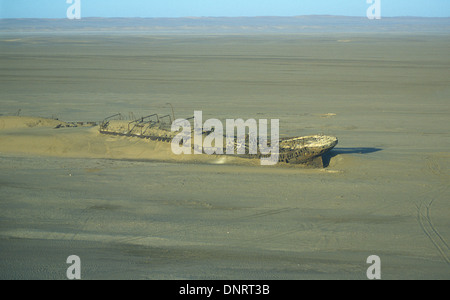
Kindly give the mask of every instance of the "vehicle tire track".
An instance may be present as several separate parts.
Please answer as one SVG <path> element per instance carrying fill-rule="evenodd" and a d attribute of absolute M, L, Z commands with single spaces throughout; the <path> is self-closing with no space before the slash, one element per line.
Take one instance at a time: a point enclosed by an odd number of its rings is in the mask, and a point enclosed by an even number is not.
<path fill-rule="evenodd" d="M 435 234 L 441 241 L 448 251 L 450 249 L 449 245 L 447 243 L 440 233 L 436 230 L 435 226 L 433 225 L 430 213 L 430 209 L 435 199 L 434 197 L 426 207 L 426 218 L 431 228 Z M 445 187 L 441 193 L 442 194 L 444 194 L 448 189 L 448 187 Z"/>
<path fill-rule="evenodd" d="M 432 243 L 446 262 L 446 263 L 450 265 L 449 253 L 450 251 L 449 247 L 445 240 L 439 233 L 436 229 L 431 220 L 429 216 L 429 206 L 422 203 L 417 206 L 418 213 L 417 215 L 417 219 L 422 230 Z"/>
<path fill-rule="evenodd" d="M 448 176 L 432 156 L 426 158 L 427 171 L 436 176 L 439 181 L 443 182 L 443 186 L 431 192 L 423 194 L 425 196 L 429 196 L 428 200 L 422 200 L 419 205 L 416 205 L 417 209 L 417 220 L 422 230 L 438 251 L 446 263 L 450 266 L 450 247 L 445 239 L 436 228 L 432 221 L 431 213 L 431 209 L 436 200 L 441 198 L 445 195 L 449 188 L 448 183 L 441 179 L 448 177 Z"/>

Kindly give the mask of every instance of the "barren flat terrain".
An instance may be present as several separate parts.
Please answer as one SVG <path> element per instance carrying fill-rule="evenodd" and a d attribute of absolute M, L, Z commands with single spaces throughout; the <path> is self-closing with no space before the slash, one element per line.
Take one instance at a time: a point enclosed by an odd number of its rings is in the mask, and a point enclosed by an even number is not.
<path fill-rule="evenodd" d="M 377 255 L 381 258 L 382 279 L 450 279 L 450 172 L 450 78 L 450 36 L 445 33 L 357 33 L 213 34 L 79 33 L 9 33 L 0 35 L 0 127 L 0 279 L 66 279 L 67 256 L 78 255 L 82 260 L 82 279 L 366 279 L 367 257 Z M 266 167 L 244 161 L 219 157 L 196 157 L 181 159 L 171 153 L 169 144 L 132 138 L 100 135 L 97 127 L 54 128 L 58 121 L 98 121 L 116 113 L 139 117 L 154 113 L 173 114 L 168 102 L 173 106 L 176 117 L 186 118 L 201 109 L 204 118 L 280 119 L 280 137 L 322 133 L 338 137 L 339 144 L 326 158 L 326 169 L 312 169 L 289 165 Z"/>

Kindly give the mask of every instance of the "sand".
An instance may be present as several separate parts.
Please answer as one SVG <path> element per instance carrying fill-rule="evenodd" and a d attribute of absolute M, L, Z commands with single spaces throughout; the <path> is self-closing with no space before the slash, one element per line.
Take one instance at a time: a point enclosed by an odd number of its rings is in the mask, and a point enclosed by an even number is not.
<path fill-rule="evenodd" d="M 382 279 L 450 279 L 450 223 L 449 182 L 450 174 L 449 97 L 450 39 L 448 34 L 319 34 L 206 36 L 140 35 L 19 35 L 0 38 L 0 107 L 0 215 L 0 279 L 66 279 L 67 256 L 75 254 L 82 259 L 82 279 L 366 279 L 367 257 L 377 254 L 381 259 Z M 100 135 L 97 127 L 53 128 L 62 122 L 97 121 L 118 112 L 142 116 L 153 113 L 172 114 L 168 103 L 172 103 L 177 117 L 191 117 L 195 110 L 202 110 L 205 118 L 280 119 L 280 137 L 322 133 L 339 137 L 339 145 L 326 157 L 328 168 L 312 169 L 286 165 L 270 167 L 222 157 L 177 157 L 170 152 L 170 144 L 132 138 Z M 11 116 L 21 108 L 20 116 Z"/>

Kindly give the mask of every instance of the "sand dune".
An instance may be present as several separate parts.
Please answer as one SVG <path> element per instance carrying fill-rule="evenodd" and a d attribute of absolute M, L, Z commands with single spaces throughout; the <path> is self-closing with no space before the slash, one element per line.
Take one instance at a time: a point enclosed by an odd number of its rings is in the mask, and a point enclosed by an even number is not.
<path fill-rule="evenodd" d="M 28 128 L 45 127 L 54 128 L 59 125 L 66 125 L 68 123 L 52 119 L 43 118 L 35 117 L 22 117 L 6 116 L 2 116 L 0 119 L 0 130 L 2 130 Z"/>
<path fill-rule="evenodd" d="M 100 134 L 98 126 L 90 127 L 55 128 L 59 125 L 65 126 L 69 123 L 56 120 L 36 117 L 8 117 L 0 117 L 0 152 L 8 154 L 21 154 L 73 158 L 95 158 L 141 160 L 147 160 L 175 162 L 206 163 L 220 164 L 227 163 L 237 163 L 247 165 L 256 165 L 254 161 L 227 156 L 207 155 L 176 155 L 172 153 L 170 143 L 154 141 L 132 137 L 122 137 Z"/>

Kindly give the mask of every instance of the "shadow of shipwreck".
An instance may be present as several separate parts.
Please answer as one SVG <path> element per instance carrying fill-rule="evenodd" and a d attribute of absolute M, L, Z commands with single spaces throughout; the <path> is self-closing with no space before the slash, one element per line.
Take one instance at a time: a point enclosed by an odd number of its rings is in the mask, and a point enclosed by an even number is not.
<path fill-rule="evenodd" d="M 333 158 L 338 155 L 343 154 L 368 154 L 378 152 L 384 150 L 380 148 L 366 147 L 351 147 L 349 148 L 335 148 L 328 152 L 323 155 L 322 158 L 324 167 L 328 167 L 331 160 Z"/>

